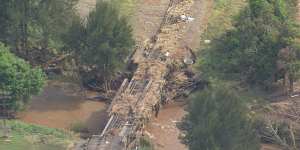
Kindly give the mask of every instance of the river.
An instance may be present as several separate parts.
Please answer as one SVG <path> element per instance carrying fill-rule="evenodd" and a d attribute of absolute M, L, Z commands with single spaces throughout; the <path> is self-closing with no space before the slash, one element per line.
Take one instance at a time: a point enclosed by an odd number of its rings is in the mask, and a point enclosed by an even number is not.
<path fill-rule="evenodd" d="M 87 100 L 80 90 L 79 86 L 75 84 L 62 82 L 58 81 L 49 81 L 47 85 L 39 96 L 34 96 L 31 101 L 28 108 L 23 112 L 19 114 L 19 119 L 27 123 L 36 124 L 45 126 L 53 128 L 66 129 L 68 130 L 73 125 L 77 123 L 82 123 L 88 129 L 91 134 L 98 134 L 103 128 L 106 122 L 106 104 L 103 102 Z M 87 92 L 88 97 L 96 95 L 96 93 L 92 92 Z"/>

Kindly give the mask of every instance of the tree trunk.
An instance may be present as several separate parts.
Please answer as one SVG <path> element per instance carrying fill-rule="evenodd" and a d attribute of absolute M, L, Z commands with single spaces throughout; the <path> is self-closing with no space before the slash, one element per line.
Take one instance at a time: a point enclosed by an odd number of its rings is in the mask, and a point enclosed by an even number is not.
<path fill-rule="evenodd" d="M 20 32 L 21 32 L 20 34 L 21 38 L 20 36 L 21 44 L 21 50 L 24 51 L 25 49 L 25 57 L 27 58 L 29 56 L 28 45 L 28 30 L 29 14 L 29 5 L 30 1 L 28 0 L 24 0 L 26 1 L 22 1 L 21 10 L 21 17 L 23 18 L 20 18 Z"/>
<path fill-rule="evenodd" d="M 288 74 L 286 71 L 284 74 L 283 83 L 283 87 L 284 95 L 288 95 L 288 87 L 287 89 L 288 85 L 287 87 L 288 79 Z"/>
<path fill-rule="evenodd" d="M 290 74 L 289 77 L 289 94 L 292 95 L 294 91 L 294 80 L 293 75 Z"/>

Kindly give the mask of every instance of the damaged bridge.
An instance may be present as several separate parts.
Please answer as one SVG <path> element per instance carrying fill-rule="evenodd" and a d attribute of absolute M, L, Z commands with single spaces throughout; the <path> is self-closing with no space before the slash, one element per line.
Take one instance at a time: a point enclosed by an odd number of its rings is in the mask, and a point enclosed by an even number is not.
<path fill-rule="evenodd" d="M 172 72 L 179 72 L 194 62 L 193 54 L 189 48 L 182 42 L 185 33 L 188 32 L 188 24 L 194 20 L 192 17 L 191 10 L 194 4 L 194 0 L 170 0 L 169 5 L 165 13 L 165 15 L 158 32 L 152 39 L 144 42 L 136 51 L 131 61 L 136 64 L 137 68 L 131 79 L 125 79 L 111 103 L 110 107 L 108 109 L 109 115 L 109 119 L 104 129 L 101 134 L 93 136 L 88 142 L 78 146 L 77 150 L 124 150 L 139 149 L 139 140 L 143 133 L 143 128 L 151 119 L 154 114 L 158 112 L 160 105 L 168 100 L 166 95 L 167 93 L 166 89 L 168 78 Z M 185 76 L 183 80 L 187 80 L 189 78 Z"/>

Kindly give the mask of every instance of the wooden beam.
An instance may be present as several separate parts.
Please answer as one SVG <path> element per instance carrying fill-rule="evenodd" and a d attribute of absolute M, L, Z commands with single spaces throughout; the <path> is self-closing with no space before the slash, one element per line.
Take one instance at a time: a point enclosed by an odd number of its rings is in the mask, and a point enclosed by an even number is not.
<path fill-rule="evenodd" d="M 125 78 L 119 89 L 112 101 L 108 109 L 107 108 L 107 112 L 111 112 L 111 110 L 117 99 L 122 92 L 123 94 L 123 92 L 127 85 L 128 81 L 127 77 L 126 80 Z"/>

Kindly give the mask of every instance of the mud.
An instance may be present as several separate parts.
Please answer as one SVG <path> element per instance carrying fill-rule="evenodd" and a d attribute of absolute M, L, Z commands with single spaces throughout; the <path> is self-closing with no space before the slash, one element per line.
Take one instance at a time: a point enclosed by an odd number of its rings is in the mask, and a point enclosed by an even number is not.
<path fill-rule="evenodd" d="M 68 83 L 64 83 L 56 81 L 52 81 L 45 87 L 43 92 L 41 95 L 33 97 L 28 109 L 24 113 L 19 114 L 19 118 L 23 121 L 29 123 L 41 125 L 53 128 L 68 129 L 74 124 L 79 123 L 83 123 L 88 129 L 91 134 L 98 134 L 103 128 L 106 122 L 106 104 L 103 102 L 99 102 L 87 100 L 80 92 L 80 88 L 76 85 Z M 88 96 L 96 95 L 95 93 L 87 92 Z"/>
<path fill-rule="evenodd" d="M 179 137 L 181 133 L 181 132 L 177 127 L 178 122 L 180 122 L 182 118 L 186 113 L 183 109 L 185 105 L 182 103 L 177 103 L 173 104 L 169 104 L 163 107 L 159 113 L 158 118 L 154 118 L 151 123 L 147 126 L 146 130 L 149 134 L 151 141 L 153 141 L 155 148 L 155 150 L 186 150 L 188 149 L 185 145 L 181 143 L 181 141 Z"/>

